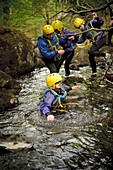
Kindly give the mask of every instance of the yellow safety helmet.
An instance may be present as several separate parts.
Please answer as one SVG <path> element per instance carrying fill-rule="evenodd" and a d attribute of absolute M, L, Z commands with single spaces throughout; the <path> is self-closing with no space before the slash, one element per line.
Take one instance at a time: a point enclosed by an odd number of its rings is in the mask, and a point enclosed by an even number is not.
<path fill-rule="evenodd" d="M 62 78 L 60 74 L 56 73 L 52 73 L 50 74 L 46 77 L 46 81 L 48 88 L 53 89 L 55 89 L 55 84 L 60 81 L 62 81 Z"/>
<path fill-rule="evenodd" d="M 51 24 L 54 29 L 54 30 L 58 30 L 58 31 L 62 32 L 63 27 L 64 28 L 63 24 L 60 20 L 56 20 L 51 23 L 53 24 Z"/>
<path fill-rule="evenodd" d="M 73 23 L 75 28 L 79 28 L 80 26 L 85 24 L 85 21 L 84 20 L 80 18 L 76 18 L 74 21 L 74 23 Z"/>
<path fill-rule="evenodd" d="M 43 28 L 43 35 L 51 34 L 54 33 L 54 28 L 50 25 L 45 25 Z"/>

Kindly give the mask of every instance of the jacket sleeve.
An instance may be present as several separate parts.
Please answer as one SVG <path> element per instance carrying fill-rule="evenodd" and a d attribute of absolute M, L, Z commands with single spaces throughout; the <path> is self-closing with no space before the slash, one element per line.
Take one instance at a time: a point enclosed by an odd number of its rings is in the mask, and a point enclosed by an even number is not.
<path fill-rule="evenodd" d="M 71 30 L 66 29 L 65 28 L 63 32 L 66 36 L 66 34 L 69 35 L 67 34 L 72 35 L 78 34 L 77 33 Z"/>
<path fill-rule="evenodd" d="M 94 28 L 99 28 L 104 24 L 104 20 L 101 18 L 98 17 L 93 20 L 89 22 L 93 23 L 92 24 Z"/>
<path fill-rule="evenodd" d="M 69 41 L 67 36 L 62 36 L 64 37 L 59 38 L 60 44 L 63 48 L 65 51 L 65 52 L 69 52 L 73 51 L 76 47 L 76 44 L 72 43 L 71 43 L 70 39 Z"/>
<path fill-rule="evenodd" d="M 80 44 L 85 42 L 86 40 L 84 32 L 80 38 L 78 38 L 77 43 Z"/>
<path fill-rule="evenodd" d="M 77 34 L 77 33 L 67 29 L 65 29 L 63 30 L 63 34 L 64 34 L 62 38 L 60 38 L 61 47 L 62 45 L 65 51 L 66 52 L 70 52 L 74 50 L 77 46 L 76 46 L 75 42 L 70 42 L 72 41 L 68 39 L 69 36 Z"/>
<path fill-rule="evenodd" d="M 68 86 L 64 86 L 64 90 L 65 88 L 66 92 L 70 92 L 68 91 L 72 90 L 72 87 Z"/>
<path fill-rule="evenodd" d="M 47 42 L 42 39 L 39 37 L 38 40 L 38 46 L 41 56 L 44 58 L 50 59 L 55 57 L 57 53 L 58 52 L 53 51 L 49 51 Z"/>
<path fill-rule="evenodd" d="M 43 115 L 47 115 L 46 116 L 50 114 L 52 108 L 52 104 L 54 100 L 54 96 L 51 92 L 47 92 L 44 97 L 42 103 L 40 105 L 40 111 Z"/>

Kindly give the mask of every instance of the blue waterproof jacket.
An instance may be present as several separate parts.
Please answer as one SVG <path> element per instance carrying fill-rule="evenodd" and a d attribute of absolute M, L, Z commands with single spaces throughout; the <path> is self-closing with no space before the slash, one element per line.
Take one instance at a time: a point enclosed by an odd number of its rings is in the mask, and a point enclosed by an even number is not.
<path fill-rule="evenodd" d="M 52 40 L 49 40 L 43 36 L 39 36 L 38 39 L 38 46 L 40 53 L 41 57 L 45 59 L 51 59 L 56 57 L 56 58 L 60 56 L 57 52 L 60 47 L 59 44 L 59 37 L 58 39 L 57 35 L 54 34 Z"/>
<path fill-rule="evenodd" d="M 58 96 L 52 92 L 54 91 L 50 89 L 49 89 L 45 91 L 43 100 L 40 104 L 40 110 L 42 114 L 47 116 L 48 115 L 49 115 L 51 111 L 57 102 L 58 100 Z M 62 87 L 59 91 L 58 95 L 60 96 L 61 102 L 63 102 L 67 95 L 66 91 L 67 92 L 68 92 L 73 89 L 70 87 L 64 86 L 66 87 Z"/>
<path fill-rule="evenodd" d="M 82 35 L 78 40 L 77 43 L 82 43 L 87 39 L 88 39 L 94 42 L 94 41 L 98 41 L 100 38 L 105 37 L 106 37 L 106 36 L 103 31 L 97 30 L 91 30 L 90 32 L 90 29 L 95 28 L 100 29 L 100 27 L 104 24 L 104 20 L 101 18 L 96 17 L 98 18 L 95 19 L 87 22 L 84 28 L 84 30 L 82 30 L 84 33 Z M 84 31 L 86 31 L 89 30 L 88 32 L 84 32 Z"/>
<path fill-rule="evenodd" d="M 63 34 L 57 34 L 59 38 L 60 45 L 62 46 L 65 51 L 65 52 L 69 52 L 73 51 L 76 47 L 76 46 L 75 42 L 71 42 L 71 40 L 68 40 L 68 35 L 72 35 L 70 34 L 75 35 L 76 35 L 76 33 L 70 30 L 66 29 L 64 29 L 62 33 Z"/>

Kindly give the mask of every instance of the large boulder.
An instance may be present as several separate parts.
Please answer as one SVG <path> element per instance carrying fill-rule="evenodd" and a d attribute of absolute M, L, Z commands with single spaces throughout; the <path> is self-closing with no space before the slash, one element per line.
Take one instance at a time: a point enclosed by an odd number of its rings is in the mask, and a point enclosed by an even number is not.
<path fill-rule="evenodd" d="M 31 71 L 40 63 L 39 54 L 40 53 L 36 53 L 34 49 L 34 45 L 32 43 L 31 39 L 27 38 L 24 33 L 21 32 L 17 30 L 13 30 L 9 28 L 3 27 L 5 26 L 0 25 L 0 111 L 3 110 L 7 109 L 7 108 L 15 106 L 17 103 L 18 105 L 18 93 L 20 92 L 21 88 L 19 84 L 14 78 L 15 78 L 20 75 L 24 74 Z"/>
<path fill-rule="evenodd" d="M 9 74 L 12 76 L 17 76 L 23 74 L 32 70 L 37 66 L 37 58 L 34 51 L 34 47 L 30 39 L 25 36 L 25 34 L 17 30 L 12 30 L 9 28 L 3 27 L 5 26 L 0 26 L 0 69 L 8 74 Z"/>

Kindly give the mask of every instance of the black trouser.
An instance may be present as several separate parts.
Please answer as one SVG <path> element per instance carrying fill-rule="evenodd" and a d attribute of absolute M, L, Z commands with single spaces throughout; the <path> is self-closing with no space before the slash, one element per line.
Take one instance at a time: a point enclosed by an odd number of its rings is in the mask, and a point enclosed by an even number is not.
<path fill-rule="evenodd" d="M 66 56 L 61 56 L 61 59 L 60 60 L 56 60 L 55 62 L 54 58 L 52 59 L 43 59 L 42 57 L 42 59 L 47 67 L 50 71 L 50 73 L 58 73 L 60 69 L 60 68 L 63 63 L 65 59 L 64 57 Z"/>
<path fill-rule="evenodd" d="M 73 57 L 74 57 L 74 49 L 73 51 L 64 53 L 63 57 L 65 58 L 65 62 L 64 66 L 65 70 L 65 75 L 69 75 L 70 73 L 70 71 L 69 66 L 71 62 Z"/>
<path fill-rule="evenodd" d="M 101 51 L 98 50 L 106 44 L 106 37 L 102 37 L 104 38 L 100 38 L 98 41 L 94 42 L 92 46 L 88 52 L 89 56 L 89 59 L 92 70 L 93 73 L 96 72 L 96 62 L 94 57 L 97 56 L 101 56 L 105 57 L 105 53 L 104 53 Z"/>
<path fill-rule="evenodd" d="M 112 41 L 113 29 L 110 29 L 108 32 L 108 45 L 112 45 L 112 42 L 111 39 Z M 109 28 L 113 27 L 113 24 L 109 26 Z"/>

